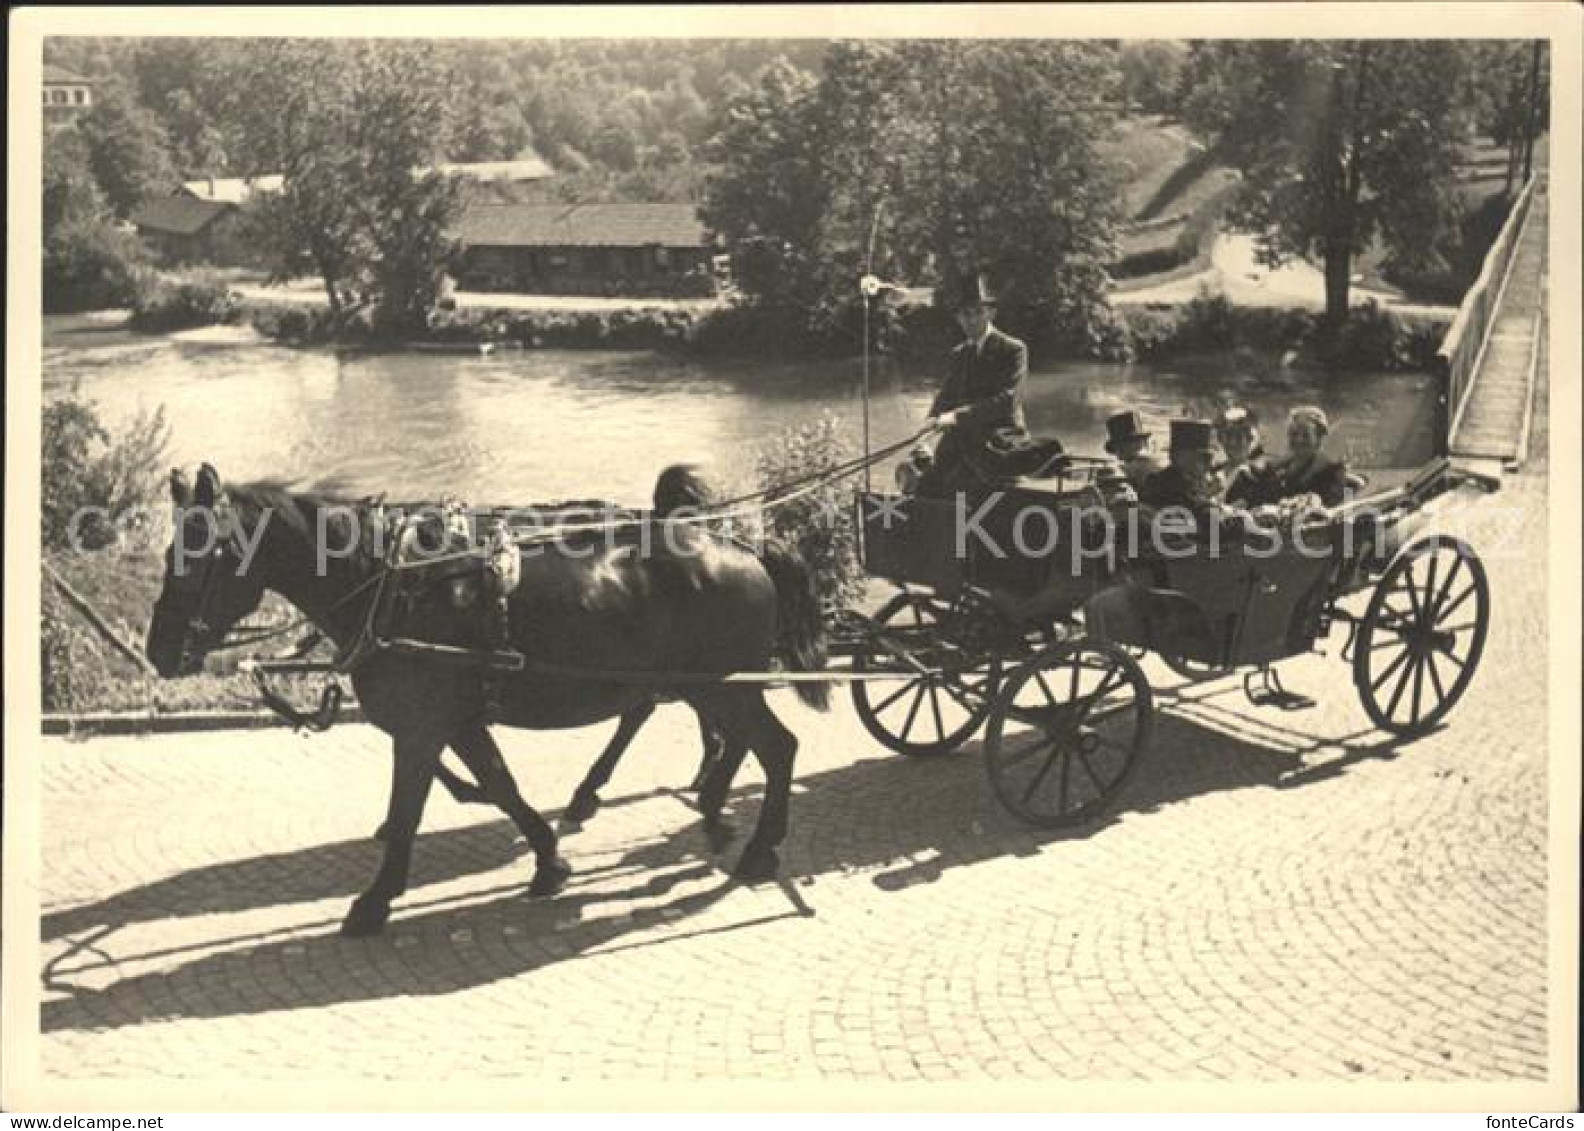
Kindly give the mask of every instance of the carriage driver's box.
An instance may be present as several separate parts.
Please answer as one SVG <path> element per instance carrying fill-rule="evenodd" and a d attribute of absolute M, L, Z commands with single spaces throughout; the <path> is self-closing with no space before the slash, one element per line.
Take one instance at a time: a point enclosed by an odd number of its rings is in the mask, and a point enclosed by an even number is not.
<path fill-rule="evenodd" d="M 951 594 L 967 583 L 988 589 L 1026 594 L 1055 585 L 1071 586 L 1075 603 L 1092 591 L 1099 560 L 1075 553 L 1073 537 L 1083 537 L 1075 513 L 1101 505 L 1093 489 L 1067 490 L 1059 480 L 1015 480 L 1003 486 L 971 492 L 956 500 L 874 495 L 864 497 L 862 510 L 865 564 L 870 574 Z"/>

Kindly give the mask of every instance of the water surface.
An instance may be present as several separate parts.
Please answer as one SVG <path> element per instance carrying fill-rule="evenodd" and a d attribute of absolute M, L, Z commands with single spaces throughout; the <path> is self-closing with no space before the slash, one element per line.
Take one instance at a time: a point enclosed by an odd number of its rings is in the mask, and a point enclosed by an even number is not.
<path fill-rule="evenodd" d="M 422 499 L 450 493 L 475 502 L 514 503 L 578 497 L 642 502 L 660 468 L 671 462 L 693 461 L 730 486 L 750 483 L 755 454 L 783 429 L 832 413 L 856 451 L 861 443 L 861 363 L 704 362 L 656 352 L 506 350 L 487 357 L 407 352 L 374 354 L 135 334 L 69 319 L 46 319 L 43 381 L 46 398 L 79 389 L 113 426 L 162 404 L 173 427 L 171 462 L 187 466 L 208 459 L 228 478 L 338 479 L 351 491 Z M 1165 440 L 1166 420 L 1184 411 L 1207 411 L 1218 397 L 1231 397 L 1261 413 L 1270 445 L 1280 450 L 1286 409 L 1305 400 L 1322 404 L 1334 422 L 1333 449 L 1359 467 L 1413 466 L 1430 456 L 1433 389 L 1423 374 L 1326 374 L 1238 360 L 1184 367 L 1067 362 L 1041 364 L 1031 372 L 1024 393 L 1032 430 L 1059 436 L 1071 451 L 1098 453 L 1106 415 L 1127 407 L 1143 411 Z M 921 424 L 939 377 L 878 362 L 871 369 L 871 421 L 875 446 L 909 436 Z"/>

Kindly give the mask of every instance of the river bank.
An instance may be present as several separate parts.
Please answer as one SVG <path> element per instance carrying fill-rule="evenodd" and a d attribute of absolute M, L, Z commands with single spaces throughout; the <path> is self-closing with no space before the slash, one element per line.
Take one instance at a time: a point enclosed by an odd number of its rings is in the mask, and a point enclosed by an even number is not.
<path fill-rule="evenodd" d="M 255 287 L 240 292 L 227 317 L 229 324 L 250 327 L 263 339 L 291 345 L 336 345 L 374 349 L 411 348 L 470 352 L 496 349 L 663 350 L 698 356 L 831 360 L 856 354 L 862 334 L 857 326 L 820 333 L 810 331 L 801 310 L 764 308 L 718 300 L 622 300 L 552 296 L 458 295 L 453 308 L 436 312 L 425 328 L 394 340 L 377 335 L 364 317 L 339 318 L 301 289 L 274 294 Z M 1441 307 L 1384 305 L 1369 296 L 1339 330 L 1326 327 L 1314 303 L 1236 302 L 1222 294 L 1178 288 L 1167 293 L 1119 295 L 1109 315 L 1080 348 L 1035 344 L 1035 355 L 1052 360 L 1159 361 L 1210 353 L 1252 352 L 1335 369 L 1427 371 L 1456 310 Z M 915 302 L 876 312 L 876 350 L 909 363 L 939 359 L 955 344 L 956 332 L 948 316 L 928 304 Z M 1291 298 L 1291 280 L 1273 294 Z"/>

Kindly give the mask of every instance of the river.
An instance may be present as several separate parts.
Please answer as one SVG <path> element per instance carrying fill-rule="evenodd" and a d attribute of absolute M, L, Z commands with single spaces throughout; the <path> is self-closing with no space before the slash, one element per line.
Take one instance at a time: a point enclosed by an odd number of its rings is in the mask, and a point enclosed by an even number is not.
<path fill-rule="evenodd" d="M 783 429 L 832 413 L 856 451 L 861 441 L 861 364 L 699 360 L 652 352 L 507 350 L 486 357 L 427 353 L 357 353 L 280 347 L 229 334 L 143 336 L 80 318 L 45 318 L 43 386 L 46 399 L 76 391 L 94 402 L 112 428 L 162 404 L 173 430 L 169 461 L 188 467 L 207 459 L 227 478 L 334 479 L 350 491 L 421 499 L 450 494 L 479 503 L 523 503 L 596 496 L 635 504 L 647 498 L 657 470 L 674 461 L 698 462 L 727 489 L 750 485 L 754 455 Z M 1036 365 L 1024 388 L 1031 430 L 1060 437 L 1071 451 L 1099 452 L 1105 416 L 1124 408 L 1139 408 L 1162 434 L 1168 418 L 1187 410 L 1206 411 L 1218 396 L 1230 396 L 1260 412 L 1271 447 L 1281 449 L 1285 409 L 1307 400 L 1321 404 L 1333 420 L 1332 449 L 1357 467 L 1410 466 L 1430 456 L 1433 388 L 1426 374 L 1323 374 L 1239 358 L 1197 367 L 1058 362 Z M 872 428 L 876 446 L 908 436 L 921 423 L 938 379 L 929 373 L 904 373 L 882 362 L 872 372 Z"/>

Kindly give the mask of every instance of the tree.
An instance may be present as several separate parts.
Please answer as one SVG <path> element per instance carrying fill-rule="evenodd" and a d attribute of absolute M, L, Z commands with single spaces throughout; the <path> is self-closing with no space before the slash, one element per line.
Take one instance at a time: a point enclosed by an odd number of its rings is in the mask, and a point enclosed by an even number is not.
<path fill-rule="evenodd" d="M 372 304 L 381 327 L 393 332 L 420 323 L 432 306 L 451 251 L 446 233 L 460 206 L 460 186 L 425 170 L 446 153 L 454 118 L 449 75 L 434 51 L 424 45 L 365 42 L 261 41 L 247 57 L 245 80 L 227 110 L 246 142 L 250 173 L 281 172 L 286 187 L 252 207 L 253 226 L 277 261 L 277 273 L 288 275 L 310 265 L 322 280 L 333 311 L 341 314 L 351 304 Z"/>
<path fill-rule="evenodd" d="M 709 145 L 717 166 L 707 182 L 702 216 L 731 243 L 740 284 L 760 299 L 799 305 L 826 326 L 850 313 L 857 301 L 856 280 L 863 269 L 927 285 L 986 270 L 1033 333 L 1080 334 L 1096 323 L 1107 281 L 1103 266 L 1114 244 L 1114 202 L 1096 145 L 1110 114 L 1098 106 L 1115 92 L 1114 52 L 1100 44 L 1037 42 L 838 43 L 830 48 L 819 80 L 781 61 L 765 71 L 754 89 L 732 101 L 725 126 Z"/>
<path fill-rule="evenodd" d="M 1440 254 L 1457 225 L 1454 171 L 1458 144 L 1468 131 L 1464 54 L 1448 41 L 1269 41 L 1196 44 L 1189 69 L 1199 77 L 1185 113 L 1214 142 L 1219 156 L 1243 173 L 1232 216 L 1258 233 L 1264 257 L 1273 264 L 1302 255 L 1321 259 L 1325 276 L 1327 321 L 1334 325 L 1346 319 L 1353 259 L 1378 235 L 1404 263 Z"/>
<path fill-rule="evenodd" d="M 1151 113 L 1162 114 L 1175 114 L 1178 103 L 1178 92 L 1189 47 L 1181 41 L 1163 40 L 1139 40 L 1123 42 L 1118 51 L 1117 63 L 1122 79 L 1122 92 L 1127 102 Z"/>
<path fill-rule="evenodd" d="M 220 93 L 226 87 L 226 75 L 238 52 L 248 50 L 243 41 L 181 38 L 154 38 L 138 41 L 131 67 L 138 102 L 158 119 L 168 138 L 171 157 L 185 178 L 223 173 L 228 163 L 228 151 L 222 123 L 215 117 Z"/>
<path fill-rule="evenodd" d="M 124 220 L 147 198 L 170 192 L 178 182 L 168 151 L 168 140 L 156 117 L 138 105 L 123 83 L 109 81 L 96 95 L 92 109 L 80 119 L 79 126 L 87 146 L 90 168 L 114 215 Z"/>
<path fill-rule="evenodd" d="M 80 132 L 74 129 L 60 129 L 45 132 L 42 159 L 43 176 L 42 207 L 43 234 L 46 241 L 64 223 L 104 214 L 105 203 L 92 174 L 87 144 Z"/>
<path fill-rule="evenodd" d="M 734 265 L 740 286 L 764 302 L 796 304 L 810 297 L 810 286 L 819 252 L 817 236 L 828 201 L 828 185 L 823 176 L 821 121 L 816 109 L 819 80 L 782 59 L 767 67 L 756 84 L 727 106 L 725 127 L 708 143 L 708 154 L 715 171 L 707 177 L 701 219 L 734 247 Z"/>

